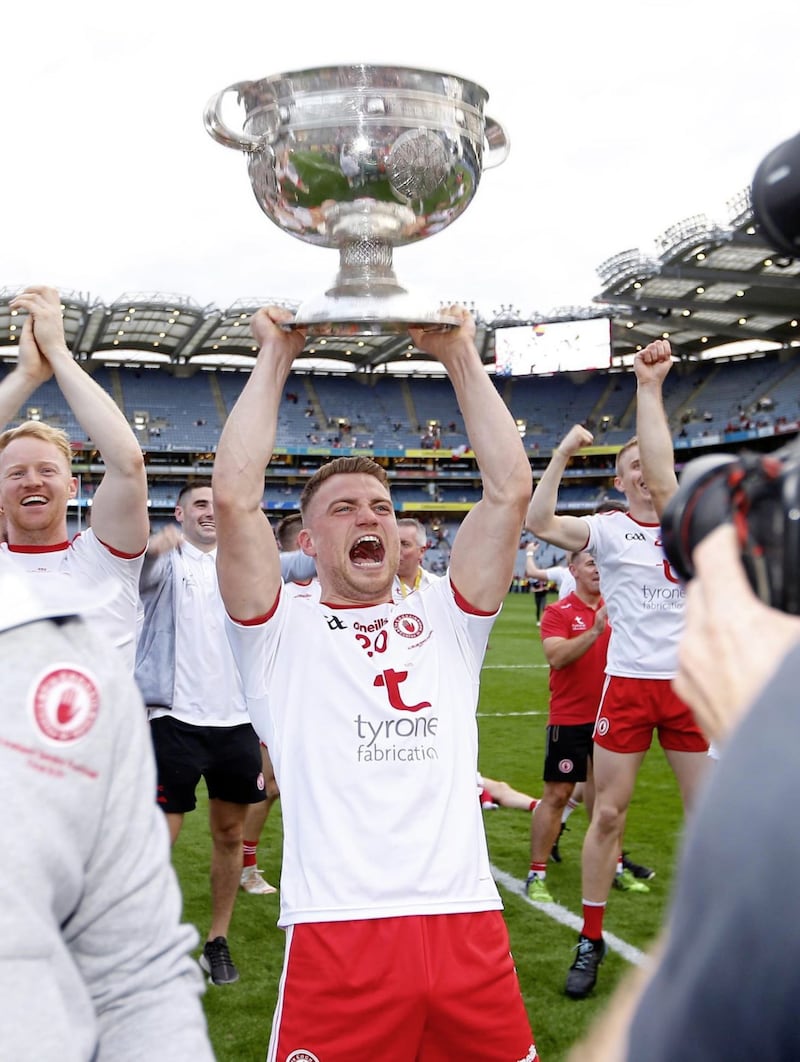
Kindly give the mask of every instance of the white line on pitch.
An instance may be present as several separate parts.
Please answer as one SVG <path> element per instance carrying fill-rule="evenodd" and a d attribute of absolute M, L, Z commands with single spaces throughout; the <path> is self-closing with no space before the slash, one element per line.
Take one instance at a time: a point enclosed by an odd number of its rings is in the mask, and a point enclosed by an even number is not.
<path fill-rule="evenodd" d="M 534 663 L 530 664 L 483 664 L 483 670 L 504 670 L 521 669 L 525 670 L 536 669 L 545 669 L 549 668 L 549 664 L 541 664 Z"/>
<path fill-rule="evenodd" d="M 507 890 L 520 896 L 527 903 L 557 922 L 580 933 L 582 926 L 582 919 L 558 903 L 541 903 L 530 900 L 525 893 L 525 883 L 492 865 L 491 869 L 494 879 Z M 645 953 L 610 932 L 604 931 L 603 936 L 608 948 L 622 956 L 627 962 L 641 966 L 647 959 Z"/>
<path fill-rule="evenodd" d="M 548 716 L 548 711 L 534 711 L 506 712 L 478 712 L 477 715 L 480 718 L 492 718 L 526 716 Z"/>

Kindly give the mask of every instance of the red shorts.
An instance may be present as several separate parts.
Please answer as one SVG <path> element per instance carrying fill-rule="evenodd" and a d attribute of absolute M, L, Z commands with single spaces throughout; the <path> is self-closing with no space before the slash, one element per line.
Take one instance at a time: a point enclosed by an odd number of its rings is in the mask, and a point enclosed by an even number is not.
<path fill-rule="evenodd" d="M 658 730 L 660 744 L 665 750 L 687 752 L 708 752 L 708 741 L 696 723 L 691 708 L 674 693 L 670 680 L 608 676 L 605 683 L 594 731 L 595 743 L 610 751 L 621 753 L 633 753 L 645 751 L 650 748 L 653 731 Z"/>
<path fill-rule="evenodd" d="M 287 930 L 286 953 L 266 1062 L 354 1062 L 369 1059 L 392 1062 L 534 1062 L 537 1057 L 501 911 L 297 924 Z"/>

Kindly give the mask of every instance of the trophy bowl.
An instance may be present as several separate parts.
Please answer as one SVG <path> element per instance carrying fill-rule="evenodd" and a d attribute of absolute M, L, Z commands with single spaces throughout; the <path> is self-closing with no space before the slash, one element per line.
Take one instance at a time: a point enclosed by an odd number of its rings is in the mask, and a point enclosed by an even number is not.
<path fill-rule="evenodd" d="M 483 114 L 488 95 L 481 86 L 450 74 L 395 66 L 351 65 L 316 68 L 233 84 L 210 99 L 204 117 L 206 129 L 217 142 L 245 153 L 252 188 L 259 206 L 276 225 L 302 241 L 339 250 L 339 270 L 332 287 L 301 305 L 291 326 L 305 328 L 309 335 L 374 335 L 404 333 L 411 327 L 448 328 L 456 322 L 400 286 L 393 269 L 393 248 L 416 242 L 444 229 L 463 213 L 476 193 L 483 170 L 504 162 L 510 147 L 503 125 Z M 239 128 L 231 128 L 222 112 L 235 96 Z"/>

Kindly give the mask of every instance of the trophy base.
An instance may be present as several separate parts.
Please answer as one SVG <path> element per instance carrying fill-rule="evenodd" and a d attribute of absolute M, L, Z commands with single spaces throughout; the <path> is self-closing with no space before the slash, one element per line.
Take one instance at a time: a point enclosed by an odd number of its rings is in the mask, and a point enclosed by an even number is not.
<path fill-rule="evenodd" d="M 337 295 L 330 292 L 301 304 L 293 321 L 283 326 L 288 330 L 303 329 L 309 337 L 318 336 L 364 337 L 405 334 L 412 328 L 446 331 L 458 325 L 460 321 L 439 309 L 431 308 L 405 292 L 376 295 Z"/>

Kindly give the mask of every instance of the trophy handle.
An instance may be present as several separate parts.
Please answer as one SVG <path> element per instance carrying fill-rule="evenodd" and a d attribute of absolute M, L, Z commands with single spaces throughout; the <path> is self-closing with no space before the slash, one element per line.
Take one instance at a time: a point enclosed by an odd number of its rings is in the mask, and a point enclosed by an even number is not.
<path fill-rule="evenodd" d="M 240 97 L 242 90 L 251 86 L 253 82 L 241 82 L 229 86 L 218 93 L 209 100 L 204 112 L 204 124 L 207 131 L 216 141 L 224 146 L 247 152 L 254 152 L 272 143 L 275 138 L 268 131 L 256 137 L 245 132 L 231 130 L 222 117 L 222 109 L 224 102 L 229 95 L 235 93 Z M 273 109 L 277 112 L 277 104 L 273 102 L 267 104 L 265 109 Z"/>
<path fill-rule="evenodd" d="M 503 163 L 509 154 L 510 142 L 505 130 L 501 123 L 487 116 L 485 120 L 485 127 L 484 131 L 485 139 L 489 149 L 484 158 L 483 169 L 489 169 L 495 167 Z"/>

